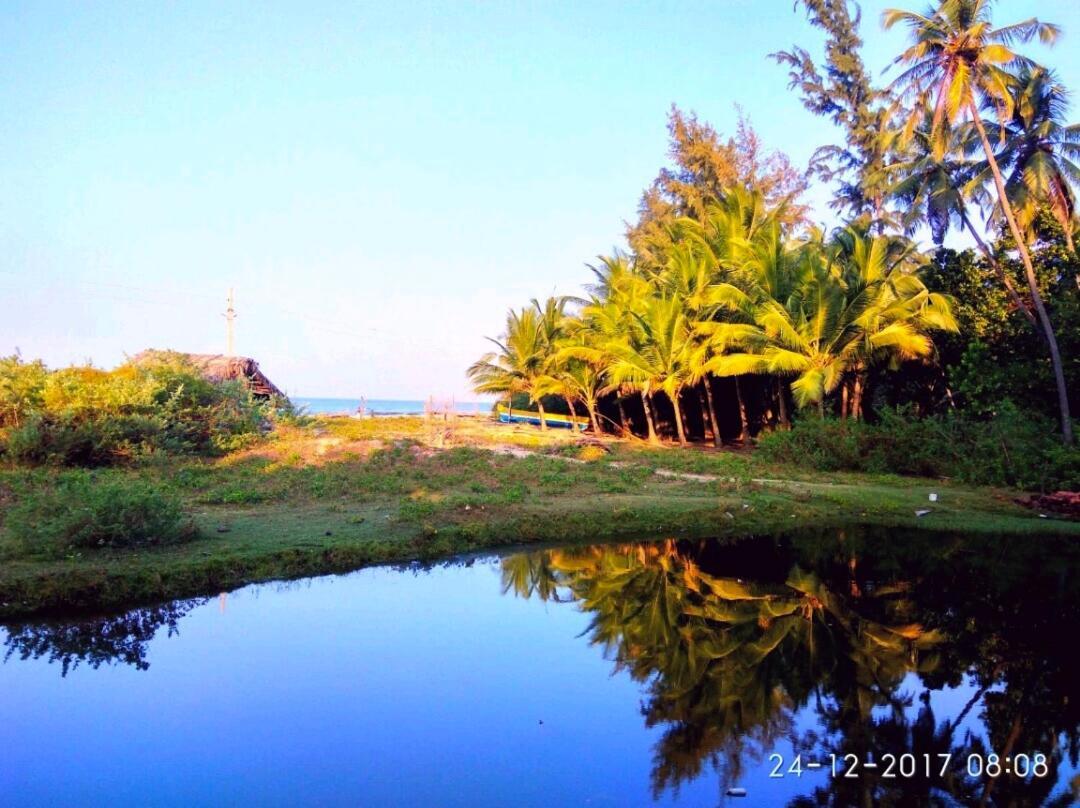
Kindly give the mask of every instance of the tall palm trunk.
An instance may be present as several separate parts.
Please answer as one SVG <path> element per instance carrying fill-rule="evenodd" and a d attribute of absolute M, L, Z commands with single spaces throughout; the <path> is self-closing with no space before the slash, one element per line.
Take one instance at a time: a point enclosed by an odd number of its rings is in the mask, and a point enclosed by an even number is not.
<path fill-rule="evenodd" d="M 840 416 L 842 420 L 846 420 L 848 413 L 849 389 L 848 383 L 846 380 L 841 383 L 841 399 Z"/>
<path fill-rule="evenodd" d="M 570 428 L 571 434 L 577 434 L 578 429 L 576 422 L 576 411 L 574 406 L 572 397 L 567 394 L 564 398 L 568 406 L 570 413 Z"/>
<path fill-rule="evenodd" d="M 1035 316 L 1028 305 L 1020 297 L 1011 280 L 1005 272 L 1003 268 L 971 222 L 965 211 L 961 209 L 961 221 L 976 242 L 980 250 L 1006 289 L 1014 304 L 1038 331 L 1038 324 Z"/>
<path fill-rule="evenodd" d="M 541 400 L 537 398 L 537 402 L 539 413 L 540 425 L 542 431 L 547 431 L 547 426 L 545 416 L 545 412 Z"/>
<path fill-rule="evenodd" d="M 700 387 L 693 387 L 696 396 L 702 419 L 702 423 L 703 439 L 708 439 L 709 435 L 709 430 L 708 409 L 704 393 Z"/>
<path fill-rule="evenodd" d="M 994 180 L 1000 204 L 1022 259 L 1030 293 L 1049 348 L 1057 390 L 1063 442 L 1069 445 L 1073 443 L 1073 436 L 1067 388 L 1056 338 L 1038 287 L 1030 255 L 1016 221 L 1012 207 L 1008 200 L 1002 175 L 972 95 L 968 97 L 968 107 L 985 152 Z"/>
<path fill-rule="evenodd" d="M 622 431 L 623 438 L 627 435 L 632 434 L 625 409 L 622 396 L 617 394 L 616 399 L 620 420 L 620 424 Z"/>
<path fill-rule="evenodd" d="M 592 427 L 594 436 L 599 436 L 601 433 L 601 427 L 596 415 L 596 411 L 595 402 L 591 402 L 587 400 L 586 405 L 590 422 Z"/>
<path fill-rule="evenodd" d="M 642 391 L 641 396 L 644 408 L 648 431 L 648 439 L 650 443 L 657 444 L 660 442 L 656 431 L 650 400 L 650 395 L 646 391 Z"/>
<path fill-rule="evenodd" d="M 786 391 L 784 386 L 784 382 L 778 379 L 776 382 L 779 417 L 781 425 L 786 429 L 791 429 L 791 424 L 787 408 L 786 395 Z"/>
<path fill-rule="evenodd" d="M 744 445 L 748 442 L 750 437 L 747 413 L 744 400 L 741 391 L 741 386 L 738 375 L 734 379 L 737 403 L 739 412 L 741 429 L 740 436 L 740 440 Z"/>
<path fill-rule="evenodd" d="M 677 389 L 670 397 L 673 406 L 677 433 L 679 444 L 685 446 L 687 442 L 686 437 L 682 411 L 680 405 L 680 397 L 679 392 Z"/>
<path fill-rule="evenodd" d="M 711 383 L 707 374 L 703 380 L 703 385 L 705 389 L 708 408 L 708 414 L 713 436 L 713 446 L 719 448 L 721 445 L 721 437 L 714 403 Z"/>
<path fill-rule="evenodd" d="M 857 421 L 862 421 L 863 412 L 862 405 L 865 380 L 864 379 L 865 374 L 861 371 L 857 371 L 854 377 L 851 404 L 851 415 Z"/>

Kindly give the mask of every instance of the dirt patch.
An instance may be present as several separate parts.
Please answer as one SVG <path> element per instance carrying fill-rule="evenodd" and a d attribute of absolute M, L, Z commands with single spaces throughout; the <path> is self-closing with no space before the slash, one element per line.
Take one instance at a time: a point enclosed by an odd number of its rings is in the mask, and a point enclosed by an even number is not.
<path fill-rule="evenodd" d="M 226 458 L 222 463 L 231 464 L 252 459 L 264 459 L 276 463 L 307 466 L 318 466 L 327 463 L 353 459 L 365 459 L 375 452 L 385 447 L 384 441 L 376 439 L 353 440 L 330 436 L 313 436 L 300 439 L 295 438 L 272 442 L 237 453 Z"/>
<path fill-rule="evenodd" d="M 1080 492 L 1059 491 L 1051 494 L 1033 496 L 1016 500 L 1020 504 L 1043 513 L 1053 513 L 1074 520 L 1080 520 Z"/>

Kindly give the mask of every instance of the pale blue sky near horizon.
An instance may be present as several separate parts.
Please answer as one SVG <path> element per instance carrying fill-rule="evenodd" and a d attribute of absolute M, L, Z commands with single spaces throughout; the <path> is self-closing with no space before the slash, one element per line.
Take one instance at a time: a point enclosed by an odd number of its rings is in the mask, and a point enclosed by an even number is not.
<path fill-rule="evenodd" d="M 768 53 L 799 44 L 818 55 L 823 37 L 788 0 L 733 0 L 729 2 L 257 3 L 110 4 L 7 3 L 0 17 L 0 356 L 16 350 L 56 367 L 89 359 L 107 368 L 147 346 L 209 353 L 225 350 L 224 297 L 236 288 L 236 352 L 256 357 L 271 378 L 293 395 L 383 398 L 472 397 L 463 371 L 501 330 L 507 308 L 553 293 L 576 293 L 589 278 L 585 264 L 623 242 L 624 221 L 633 219 L 640 194 L 666 160 L 666 114 L 673 103 L 731 133 L 740 104 L 767 146 L 784 150 L 801 167 L 816 146 L 840 139 L 838 130 L 807 112 Z M 1027 48 L 1073 88 L 1080 88 L 1080 56 L 1071 39 L 1080 27 L 1080 4 L 1071 0 L 1000 0 L 995 19 L 1008 23 L 1034 14 L 1066 28 L 1056 49 Z M 924 4 L 863 2 L 867 62 L 877 73 L 903 45 L 904 33 L 880 31 L 880 10 L 891 5 L 922 8 Z M 815 187 L 808 197 L 820 221 L 832 222 L 826 188 Z"/>

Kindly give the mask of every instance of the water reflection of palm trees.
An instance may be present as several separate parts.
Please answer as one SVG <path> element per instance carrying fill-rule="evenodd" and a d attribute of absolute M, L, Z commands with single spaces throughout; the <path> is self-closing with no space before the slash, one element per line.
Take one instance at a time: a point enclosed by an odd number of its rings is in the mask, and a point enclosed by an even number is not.
<path fill-rule="evenodd" d="M 785 739 L 810 756 L 855 754 L 863 761 L 888 753 L 921 755 L 952 751 L 958 760 L 979 749 L 980 737 L 958 731 L 959 721 L 936 721 L 927 690 L 914 716 L 914 698 L 903 685 L 914 673 L 930 687 L 959 684 L 969 671 L 982 688 L 968 709 L 984 717 L 995 750 L 1009 749 L 1009 730 L 998 727 L 995 686 L 1005 684 L 1008 694 L 1025 658 L 1046 657 L 1046 649 L 995 655 L 994 669 L 978 672 L 995 626 L 971 621 L 987 616 L 973 614 L 945 558 L 964 551 L 939 536 L 856 563 L 859 537 L 839 536 L 798 547 L 773 544 L 771 556 L 746 573 L 747 543 L 726 549 L 717 543 L 665 542 L 558 550 L 511 557 L 503 561 L 504 588 L 522 596 L 575 601 L 592 616 L 587 634 L 617 666 L 645 685 L 644 723 L 665 728 L 655 749 L 652 779 L 655 794 L 677 789 L 711 767 L 719 773 L 722 791 L 739 781 L 748 765 L 759 761 Z M 963 776 L 962 761 L 946 778 L 916 777 L 891 781 L 868 772 L 856 779 L 835 778 L 796 805 L 1046 805 L 1057 776 L 1034 782 L 1013 778 L 988 785 Z M 1056 771 L 1062 755 L 1054 733 L 1064 733 L 1076 743 L 1078 723 L 1072 715 L 1030 732 L 1022 745 L 1014 736 L 1013 751 L 1046 750 Z M 794 730 L 797 711 L 812 708 L 820 728 L 800 735 Z M 1047 691 L 1059 705 L 1070 689 L 1057 679 Z M 991 579 L 981 579 L 982 597 L 995 598 Z M 973 633 L 984 637 L 983 647 L 975 652 Z"/>
<path fill-rule="evenodd" d="M 23 660 L 44 658 L 61 666 L 62 677 L 83 663 L 95 669 L 104 664 L 128 664 L 142 671 L 150 667 L 146 654 L 149 641 L 164 627 L 170 637 L 178 633 L 178 621 L 195 607 L 205 602 L 205 598 L 175 601 L 156 606 L 135 609 L 121 614 L 70 621 L 41 621 L 9 624 L 2 627 L 4 634 L 5 662 L 16 657 Z"/>

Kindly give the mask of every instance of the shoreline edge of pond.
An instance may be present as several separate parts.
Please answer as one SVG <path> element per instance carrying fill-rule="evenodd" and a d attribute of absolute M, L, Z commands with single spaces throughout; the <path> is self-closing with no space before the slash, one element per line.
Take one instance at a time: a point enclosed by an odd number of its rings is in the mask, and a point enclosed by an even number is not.
<path fill-rule="evenodd" d="M 278 428 L 259 444 L 217 459 L 191 458 L 96 470 L 0 468 L 0 502 L 32 498 L 72 480 L 155 486 L 181 501 L 195 528 L 194 538 L 180 543 L 134 549 L 98 548 L 52 558 L 19 545 L 0 522 L 0 620 L 112 611 L 180 598 L 214 594 L 253 583 L 342 573 L 373 565 L 439 561 L 463 554 L 533 546 L 670 538 L 746 537 L 782 534 L 797 529 L 839 529 L 856 526 L 1037 537 L 1052 534 L 1080 536 L 1080 523 L 1041 515 L 1016 503 L 1020 492 L 898 475 L 812 471 L 787 464 L 768 463 L 753 451 L 659 448 L 629 441 L 584 439 L 567 433 L 496 425 L 485 419 L 456 418 L 446 423 L 421 418 L 365 419 L 322 417 L 302 426 Z"/>

